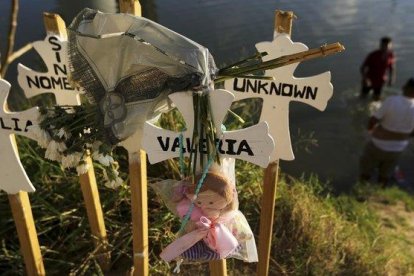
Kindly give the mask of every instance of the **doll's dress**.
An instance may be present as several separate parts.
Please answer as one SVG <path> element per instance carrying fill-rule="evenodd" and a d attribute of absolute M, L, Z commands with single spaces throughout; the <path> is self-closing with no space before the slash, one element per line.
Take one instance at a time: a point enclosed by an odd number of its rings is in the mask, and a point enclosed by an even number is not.
<path fill-rule="evenodd" d="M 236 258 L 248 262 L 257 262 L 258 260 L 257 251 L 254 236 L 244 215 L 237 209 L 221 215 L 221 223 L 225 225 L 236 238 L 238 242 L 238 247 L 225 258 Z M 155 183 L 151 185 L 162 199 L 170 211 L 174 213 L 182 219 L 185 215 L 191 203 L 189 199 L 182 197 L 185 192 L 185 186 L 179 181 L 170 179 Z M 206 243 L 201 239 L 191 247 L 176 256 L 184 259 L 189 262 L 194 261 L 202 261 L 215 260 L 221 258 L 214 250 L 208 247 Z M 195 206 L 194 207 L 188 224 L 194 224 L 203 214 L 199 207 Z M 178 202 L 172 199 L 181 199 Z"/>
<path fill-rule="evenodd" d="M 220 255 L 214 250 L 209 247 L 203 239 L 194 244 L 194 245 L 185 251 L 180 255 L 184 259 L 190 261 L 205 261 L 216 260 L 220 259 Z M 182 219 L 186 215 L 191 204 L 191 200 L 185 198 L 179 202 L 176 207 L 178 215 Z M 194 206 L 191 213 L 190 220 L 192 222 L 199 221 L 201 217 L 205 216 L 200 208 L 196 206 Z"/>
<path fill-rule="evenodd" d="M 233 210 L 226 213 L 217 218 L 216 222 L 212 222 L 216 225 L 221 224 L 225 226 L 225 227 L 237 241 L 234 249 L 227 254 L 221 256 L 218 252 L 219 250 L 209 247 L 211 243 L 204 239 L 199 241 L 180 255 L 184 259 L 188 261 L 203 261 L 216 260 L 231 257 L 237 258 L 248 262 L 257 261 L 257 254 L 253 234 L 243 214 L 238 210 Z M 176 209 L 178 215 L 182 218 L 185 216 L 192 202 L 186 198 L 177 204 Z M 200 208 L 194 205 L 191 215 L 190 220 L 193 223 L 199 221 L 204 214 Z"/>

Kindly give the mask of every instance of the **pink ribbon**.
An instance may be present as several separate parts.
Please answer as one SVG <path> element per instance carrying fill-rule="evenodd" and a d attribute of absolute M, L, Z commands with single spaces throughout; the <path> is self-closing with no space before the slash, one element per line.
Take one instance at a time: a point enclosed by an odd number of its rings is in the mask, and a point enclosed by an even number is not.
<path fill-rule="evenodd" d="M 226 226 L 221 223 L 213 223 L 207 217 L 202 216 L 196 224 L 197 225 L 197 229 L 177 239 L 169 245 L 161 252 L 160 257 L 164 260 L 168 262 L 176 258 L 190 248 L 196 243 L 202 239 L 213 250 L 218 253 L 221 259 L 225 258 L 235 250 L 238 245 L 238 241 Z"/>

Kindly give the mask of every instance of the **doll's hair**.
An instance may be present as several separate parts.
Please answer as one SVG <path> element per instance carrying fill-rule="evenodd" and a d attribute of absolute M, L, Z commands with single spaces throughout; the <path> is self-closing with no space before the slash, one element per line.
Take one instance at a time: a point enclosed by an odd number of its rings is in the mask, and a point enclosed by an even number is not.
<path fill-rule="evenodd" d="M 200 192 L 203 192 L 209 190 L 213 191 L 221 196 L 226 199 L 228 206 L 223 210 L 233 210 L 235 206 L 235 199 L 234 201 L 235 192 L 234 188 L 230 181 L 226 178 L 216 173 L 208 172 L 205 178 L 201 187 Z M 195 194 L 196 187 L 202 175 L 200 174 L 196 176 L 194 183 L 188 186 L 186 193 L 189 194 Z"/>

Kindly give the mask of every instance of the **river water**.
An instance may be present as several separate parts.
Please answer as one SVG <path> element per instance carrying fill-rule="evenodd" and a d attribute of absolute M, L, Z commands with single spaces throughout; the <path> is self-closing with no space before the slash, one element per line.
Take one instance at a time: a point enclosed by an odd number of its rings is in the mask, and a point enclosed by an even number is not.
<path fill-rule="evenodd" d="M 272 40 L 273 32 L 274 13 L 276 9 L 293 11 L 297 17 L 293 24 L 292 40 L 304 43 L 310 48 L 317 47 L 325 43 L 341 42 L 347 49 L 344 53 L 304 63 L 299 66 L 295 75 L 301 77 L 311 76 L 326 71 L 331 71 L 334 94 L 326 110 L 322 112 L 299 103 L 291 103 L 290 122 L 293 143 L 299 144 L 298 132 L 308 134 L 314 131 L 314 136 L 318 141 L 318 147 L 311 147 L 311 154 L 299 149 L 295 153 L 296 159 L 292 161 L 281 161 L 281 167 L 283 171 L 296 176 L 317 173 L 322 180 L 328 180 L 338 189 L 346 189 L 356 181 L 358 166 L 358 159 L 365 135 L 361 130 L 361 125 L 365 123 L 365 118 L 357 118 L 353 110 L 362 104 L 355 99 L 359 84 L 359 67 L 366 54 L 377 48 L 379 39 L 385 35 L 392 36 L 397 59 L 397 88 L 401 86 L 407 78 L 414 75 L 411 64 L 414 53 L 414 0 L 315 0 L 311 1 L 295 0 L 272 1 L 268 0 L 255 1 L 239 0 L 170 0 L 142 1 L 143 15 L 172 29 L 209 48 L 218 65 L 228 64 L 253 53 L 256 42 Z M 31 41 L 42 40 L 45 34 L 42 19 L 42 12 L 46 11 L 60 14 L 67 23 L 84 7 L 95 8 L 105 12 L 114 12 L 118 9 L 116 0 L 21 0 L 17 36 L 16 49 Z M 4 50 L 9 18 L 10 1 L 0 0 L 0 50 Z M 30 67 L 38 68 L 41 62 L 39 57 L 33 53 L 28 53 L 18 61 Z M 412 155 L 406 154 L 402 166 L 408 175 L 413 175 L 409 167 L 413 160 Z M 15 84 L 16 64 L 12 64 L 6 78 Z M 18 90 L 13 97 L 15 102 L 20 100 Z"/>

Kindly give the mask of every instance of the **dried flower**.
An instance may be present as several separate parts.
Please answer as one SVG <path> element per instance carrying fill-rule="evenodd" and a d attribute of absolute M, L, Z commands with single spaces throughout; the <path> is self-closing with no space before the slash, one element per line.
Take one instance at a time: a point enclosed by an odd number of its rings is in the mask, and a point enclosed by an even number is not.
<path fill-rule="evenodd" d="M 61 161 L 62 156 L 61 155 L 60 153 L 56 151 L 46 150 L 45 154 L 45 158 L 46 158 L 53 161 L 59 161 L 57 162 Z"/>
<path fill-rule="evenodd" d="M 81 161 L 83 155 L 80 153 L 73 153 L 71 154 L 62 156 L 61 162 L 63 168 L 74 168 L 78 166 L 80 161 Z"/>
<path fill-rule="evenodd" d="M 123 180 L 119 177 L 117 177 L 113 180 L 107 181 L 105 184 L 106 187 L 110 188 L 115 189 L 122 185 L 123 184 Z"/>
<path fill-rule="evenodd" d="M 89 168 L 89 164 L 84 161 L 80 161 L 78 167 L 77 165 L 76 170 L 78 175 L 86 174 L 88 172 Z"/>
<path fill-rule="evenodd" d="M 97 161 L 101 164 L 106 167 L 110 166 L 113 162 L 114 164 L 114 160 L 112 156 L 107 154 L 108 155 L 105 155 L 99 152 L 95 151 L 94 151 L 92 155 L 92 159 L 96 160 Z"/>
<path fill-rule="evenodd" d="M 60 128 L 57 134 L 57 135 L 60 139 L 64 139 L 66 140 L 70 138 L 71 136 L 71 134 L 64 129 L 66 128 Z"/>
<path fill-rule="evenodd" d="M 28 130 L 32 132 L 34 136 L 35 139 L 39 145 L 39 146 L 43 148 L 47 148 L 51 140 L 52 140 L 49 134 L 38 125 L 32 125 L 28 127 Z"/>
<path fill-rule="evenodd" d="M 62 157 L 62 153 L 66 150 L 66 146 L 64 143 L 58 142 L 54 140 L 51 140 L 48 145 L 45 153 L 45 157 L 53 161 L 60 161 Z"/>

